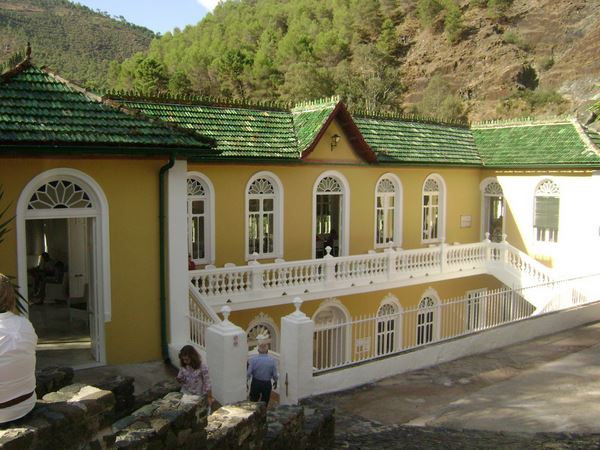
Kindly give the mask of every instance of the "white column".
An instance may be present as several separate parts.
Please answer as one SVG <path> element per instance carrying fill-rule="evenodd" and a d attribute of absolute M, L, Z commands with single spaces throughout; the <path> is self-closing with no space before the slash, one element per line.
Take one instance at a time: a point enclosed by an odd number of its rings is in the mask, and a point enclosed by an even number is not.
<path fill-rule="evenodd" d="M 281 340 L 279 381 L 280 403 L 285 404 L 297 404 L 300 399 L 313 394 L 313 344 L 314 322 L 299 310 L 302 302 L 297 296 L 294 300 L 295 312 L 281 319 Z"/>
<path fill-rule="evenodd" d="M 206 343 L 207 363 L 212 384 L 212 393 L 214 398 L 222 404 L 229 404 L 245 400 L 247 396 L 246 387 L 246 367 L 248 355 L 248 349 L 245 331 L 228 320 L 231 309 L 225 305 L 221 311 L 224 317 L 223 322 L 210 326 L 206 331 Z"/>
<path fill-rule="evenodd" d="M 188 313 L 188 272 L 187 259 L 187 161 L 177 160 L 172 168 L 167 171 L 167 184 L 166 195 L 167 207 L 166 228 L 167 264 L 167 291 L 169 330 L 169 353 L 176 358 L 177 352 L 182 346 L 188 343 L 189 335 L 189 322 L 186 317 Z"/>

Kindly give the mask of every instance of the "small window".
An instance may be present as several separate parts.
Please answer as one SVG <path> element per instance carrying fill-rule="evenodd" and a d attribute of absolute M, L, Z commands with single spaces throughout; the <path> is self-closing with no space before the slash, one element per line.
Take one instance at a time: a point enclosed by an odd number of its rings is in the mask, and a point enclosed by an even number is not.
<path fill-rule="evenodd" d="M 559 224 L 560 194 L 557 184 L 550 180 L 544 180 L 536 187 L 534 210 L 534 232 L 535 240 L 539 242 L 545 242 L 554 243 L 558 241 Z"/>
<path fill-rule="evenodd" d="M 252 179 L 247 190 L 247 258 L 251 259 L 255 254 L 262 258 L 279 256 L 280 251 L 281 227 L 279 188 L 275 178 L 266 174 L 259 174 Z"/>
<path fill-rule="evenodd" d="M 427 178 L 423 186 L 422 203 L 422 238 L 423 242 L 438 242 L 443 239 L 444 227 L 444 213 L 443 209 L 444 201 L 444 187 L 441 178 L 433 174 Z"/>
<path fill-rule="evenodd" d="M 209 220 L 209 189 L 205 181 L 195 176 L 187 178 L 187 205 L 188 227 L 188 252 L 195 264 L 200 264 L 209 262 L 210 258 L 210 236 L 209 229 L 210 225 Z"/>
<path fill-rule="evenodd" d="M 400 245 L 401 235 L 400 229 L 401 225 L 401 194 L 398 180 L 394 179 L 391 175 L 386 175 L 378 181 L 376 191 L 376 205 L 375 218 L 376 222 L 375 229 L 375 247 L 388 247 L 396 245 Z"/>
<path fill-rule="evenodd" d="M 417 345 L 420 345 L 432 342 L 434 338 L 435 313 L 436 303 L 435 299 L 429 296 L 424 296 L 419 304 L 419 310 L 417 316 Z"/>

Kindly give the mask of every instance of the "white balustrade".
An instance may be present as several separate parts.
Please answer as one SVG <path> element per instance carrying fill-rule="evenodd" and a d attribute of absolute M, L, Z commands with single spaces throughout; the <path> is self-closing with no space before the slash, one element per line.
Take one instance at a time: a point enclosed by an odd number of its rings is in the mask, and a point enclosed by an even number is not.
<path fill-rule="evenodd" d="M 412 278 L 416 284 L 421 277 L 434 275 L 452 277 L 462 276 L 461 272 L 493 274 L 499 268 L 509 269 L 521 282 L 519 286 L 546 283 L 552 281 L 551 270 L 506 242 L 493 243 L 486 239 L 477 243 L 450 245 L 445 244 L 424 248 L 405 250 L 400 249 L 381 252 L 339 257 L 328 255 L 321 259 L 281 262 L 263 264 L 252 260 L 245 266 L 195 270 L 189 272 L 190 281 L 201 297 L 214 300 L 218 303 L 254 300 L 280 297 L 284 295 L 297 295 L 309 292 L 314 293 L 337 289 L 345 289 L 368 284 L 404 282 Z"/>

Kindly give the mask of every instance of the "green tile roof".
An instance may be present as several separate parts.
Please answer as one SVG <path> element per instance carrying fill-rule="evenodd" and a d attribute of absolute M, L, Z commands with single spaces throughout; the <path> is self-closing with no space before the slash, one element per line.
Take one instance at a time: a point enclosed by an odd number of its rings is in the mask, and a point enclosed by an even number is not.
<path fill-rule="evenodd" d="M 311 145 L 331 115 L 340 99 L 332 98 L 321 102 L 307 103 L 303 105 L 299 105 L 292 110 L 294 129 L 297 137 L 298 147 L 301 153 Z"/>
<path fill-rule="evenodd" d="M 377 154 L 379 162 L 389 162 L 413 164 L 424 164 L 481 165 L 481 161 L 470 130 L 466 127 L 437 124 L 393 118 L 363 117 L 355 117 L 355 122 L 367 142 Z"/>
<path fill-rule="evenodd" d="M 473 126 L 472 132 L 483 161 L 484 166 L 501 168 L 506 167 L 514 168 L 523 167 L 561 167 L 600 166 L 600 155 L 580 134 L 584 131 L 568 120 L 551 122 L 514 123 L 505 125 L 495 124 Z"/>
<path fill-rule="evenodd" d="M 191 104 L 179 104 L 174 101 L 169 103 L 163 103 L 141 100 L 125 100 L 117 100 L 128 108 L 139 110 L 148 116 L 158 118 L 164 121 L 174 123 L 181 127 L 190 129 L 216 140 L 217 148 L 221 153 L 220 157 L 229 158 L 233 157 L 252 158 L 299 159 L 299 153 L 292 121 L 292 115 L 289 111 L 256 109 L 245 107 Z"/>
<path fill-rule="evenodd" d="M 75 147 L 88 149 L 112 147 L 117 154 L 124 148 L 123 153 L 134 153 L 133 148 L 154 153 L 166 148 L 189 150 L 195 154 L 211 148 L 206 139 L 198 135 L 181 130 L 121 111 L 117 108 L 105 105 L 99 99 L 88 93 L 24 62 L 20 67 L 0 78 L 0 151 L 5 151 L 9 148 L 52 148 L 54 153 L 60 153 L 59 148 Z"/>

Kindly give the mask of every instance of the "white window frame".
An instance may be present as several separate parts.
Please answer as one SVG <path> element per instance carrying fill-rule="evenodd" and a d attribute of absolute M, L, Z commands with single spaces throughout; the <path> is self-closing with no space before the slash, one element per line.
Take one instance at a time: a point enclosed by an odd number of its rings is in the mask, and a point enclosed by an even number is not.
<path fill-rule="evenodd" d="M 397 247 L 401 246 L 402 242 L 402 185 L 400 180 L 395 174 L 387 173 L 380 177 L 375 186 L 375 202 L 374 206 L 375 210 L 374 219 L 374 248 L 382 248 Z M 379 209 L 383 209 L 384 213 L 384 231 L 386 228 L 387 214 L 385 214 L 385 210 L 393 209 L 394 225 L 392 241 L 382 243 L 378 243 L 377 239 L 378 227 L 378 213 Z M 380 184 L 387 179 L 394 187 L 394 192 L 379 192 Z M 391 209 L 388 204 L 390 198 L 394 198 L 394 205 Z M 378 208 L 378 199 L 382 197 L 382 208 Z"/>
<path fill-rule="evenodd" d="M 435 290 L 429 287 L 421 297 L 417 310 L 416 331 L 415 341 L 416 345 L 424 345 L 438 341 L 440 332 L 440 318 L 439 316 L 440 300 L 439 296 Z M 425 328 L 431 322 L 431 339 L 424 342 L 419 342 L 419 332 L 421 328 Z M 419 317 L 423 314 L 427 315 L 430 311 L 432 314 L 432 320 L 429 322 L 425 322 L 420 325 L 419 322 Z M 433 304 L 429 306 L 423 306 L 423 302 L 428 298 L 432 300 Z"/>
<path fill-rule="evenodd" d="M 440 243 L 445 241 L 446 207 L 446 187 L 443 178 L 438 174 L 433 173 L 428 176 L 423 183 L 421 197 L 421 241 L 423 244 Z M 437 237 L 431 237 L 431 226 L 427 236 L 425 236 L 424 222 L 426 215 L 426 208 L 424 200 L 426 195 L 430 196 L 437 195 L 438 199 L 437 209 L 438 207 L 437 233 Z M 426 191 L 426 187 L 429 180 L 433 180 L 437 183 L 438 189 L 436 192 L 428 193 L 432 191 Z M 427 210 L 431 209 L 427 206 Z"/>
<path fill-rule="evenodd" d="M 533 237 L 534 242 L 544 245 L 550 245 L 557 244 L 558 242 L 560 226 L 560 189 L 558 183 L 552 179 L 548 178 L 545 178 L 536 185 L 533 203 L 533 221 L 532 225 Z M 537 198 L 556 198 L 558 201 L 558 210 L 556 219 L 557 223 L 557 228 L 555 233 L 555 237 L 553 240 L 543 239 L 539 239 L 539 234 L 536 227 L 537 203 Z"/>
<path fill-rule="evenodd" d="M 204 215 L 205 219 L 204 242 L 205 255 L 202 259 L 193 259 L 196 264 L 213 264 L 215 260 L 215 193 L 213 184 L 207 176 L 199 172 L 191 171 L 187 173 L 186 185 L 189 185 L 189 180 L 193 179 L 198 182 L 203 186 L 205 193 L 201 198 L 204 202 Z M 187 206 L 187 244 L 188 253 L 191 254 L 191 233 L 190 235 L 192 217 L 191 212 L 191 202 L 200 199 L 200 197 L 190 196 L 189 189 L 185 192 L 188 192 L 186 204 Z"/>
<path fill-rule="evenodd" d="M 313 186 L 313 192 L 312 197 L 313 201 L 312 212 L 312 258 L 316 259 L 316 236 L 317 214 L 317 198 L 319 185 L 324 178 L 329 177 L 335 178 L 340 184 L 343 191 L 340 195 L 342 196 L 341 205 L 342 210 L 340 215 L 341 219 L 341 225 L 338 231 L 339 249 L 339 256 L 344 256 L 348 255 L 349 251 L 350 195 L 349 183 L 344 175 L 337 171 L 325 171 L 318 176 Z"/>
<path fill-rule="evenodd" d="M 505 198 L 501 184 L 495 177 L 490 177 L 483 180 L 480 185 L 481 195 L 481 240 L 485 239 L 485 234 L 490 228 L 488 223 L 489 213 L 488 209 L 489 207 L 489 199 L 492 197 L 502 197 L 502 217 L 503 215 L 501 235 L 505 235 L 506 221 L 506 205 Z M 490 235 L 490 240 L 494 237 Z M 495 187 L 497 184 L 499 190 Z"/>
<path fill-rule="evenodd" d="M 376 355 L 384 355 L 399 352 L 402 348 L 402 337 L 403 333 L 402 326 L 402 317 L 403 309 L 398 299 L 389 293 L 381 302 L 376 314 L 377 318 L 375 347 L 376 345 Z M 384 308 L 389 309 L 390 306 L 394 312 L 383 315 Z M 384 329 L 380 330 L 380 324 L 383 324 Z M 390 323 L 394 327 L 390 331 Z M 380 340 L 383 340 L 383 345 L 380 345 Z M 388 348 L 391 340 L 391 348 Z M 386 347 L 383 351 L 380 347 Z"/>
<path fill-rule="evenodd" d="M 267 171 L 262 171 L 253 175 L 249 180 L 245 189 L 245 245 L 244 243 L 246 261 L 257 259 L 283 258 L 283 215 L 284 195 L 283 186 L 280 180 L 274 173 Z M 249 217 L 250 213 L 249 206 L 250 199 L 256 199 L 260 200 L 260 206 L 259 217 L 262 221 L 262 210 L 263 200 L 269 198 L 273 199 L 273 251 L 268 253 L 264 252 L 257 252 L 257 256 L 249 252 Z M 256 180 L 262 178 L 267 179 L 273 187 L 273 194 L 250 194 L 249 190 L 251 186 Z M 263 227 L 259 226 L 259 230 Z M 261 238 L 258 242 L 262 242 Z"/>
<path fill-rule="evenodd" d="M 486 301 L 487 289 L 480 289 L 470 290 L 466 292 L 465 313 L 465 331 L 472 332 L 485 328 L 486 309 L 487 303 Z"/>

